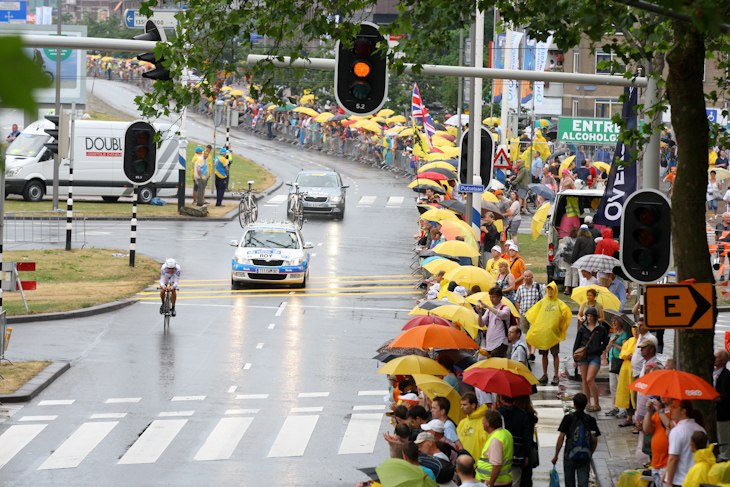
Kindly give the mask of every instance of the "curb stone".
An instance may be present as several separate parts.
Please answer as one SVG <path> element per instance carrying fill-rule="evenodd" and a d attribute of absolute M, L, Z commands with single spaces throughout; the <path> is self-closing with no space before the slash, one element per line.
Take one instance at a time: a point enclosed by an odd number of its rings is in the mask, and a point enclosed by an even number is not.
<path fill-rule="evenodd" d="M 73 310 L 64 312 L 44 313 L 14 316 L 8 316 L 7 320 L 8 324 L 17 324 L 35 322 L 61 320 L 65 319 L 89 317 L 118 310 L 134 304 L 137 301 L 133 299 L 127 299 L 125 300 L 115 301 L 77 310 Z"/>
<path fill-rule="evenodd" d="M 6 394 L 0 394 L 0 402 L 11 403 L 28 402 L 39 394 L 66 371 L 70 368 L 70 362 L 53 362 L 42 371 L 30 380 L 14 393 Z"/>

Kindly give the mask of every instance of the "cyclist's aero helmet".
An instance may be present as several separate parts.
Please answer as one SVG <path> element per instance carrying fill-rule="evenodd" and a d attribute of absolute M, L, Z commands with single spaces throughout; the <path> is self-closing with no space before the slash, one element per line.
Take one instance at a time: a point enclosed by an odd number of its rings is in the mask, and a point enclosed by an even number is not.
<path fill-rule="evenodd" d="M 167 269 L 174 268 L 175 268 L 177 264 L 175 259 L 174 258 L 170 258 L 166 260 L 165 265 Z"/>

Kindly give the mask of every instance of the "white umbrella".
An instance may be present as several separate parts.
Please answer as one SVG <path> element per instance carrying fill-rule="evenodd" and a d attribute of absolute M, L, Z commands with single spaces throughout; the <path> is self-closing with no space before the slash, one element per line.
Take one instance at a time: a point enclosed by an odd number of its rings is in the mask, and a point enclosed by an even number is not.
<path fill-rule="evenodd" d="M 449 125 L 456 126 L 458 125 L 458 115 L 454 115 L 444 122 L 445 125 Z M 469 115 L 462 114 L 461 117 L 461 126 L 465 125 L 469 123 Z"/>

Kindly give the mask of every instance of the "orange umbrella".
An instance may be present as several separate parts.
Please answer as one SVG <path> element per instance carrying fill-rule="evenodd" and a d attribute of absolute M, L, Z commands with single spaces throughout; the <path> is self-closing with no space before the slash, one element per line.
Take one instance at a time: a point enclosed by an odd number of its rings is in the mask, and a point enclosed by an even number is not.
<path fill-rule="evenodd" d="M 402 333 L 390 343 L 389 348 L 418 348 L 425 349 L 429 348 L 450 349 L 477 349 L 480 347 L 476 343 L 464 333 L 454 328 L 440 325 L 426 325 L 416 327 L 408 330 Z"/>
<path fill-rule="evenodd" d="M 675 399 L 694 399 L 711 400 L 720 395 L 710 384 L 703 379 L 695 375 L 685 372 L 674 370 L 655 370 L 638 379 L 631 384 L 628 388 L 646 395 L 667 397 Z"/>

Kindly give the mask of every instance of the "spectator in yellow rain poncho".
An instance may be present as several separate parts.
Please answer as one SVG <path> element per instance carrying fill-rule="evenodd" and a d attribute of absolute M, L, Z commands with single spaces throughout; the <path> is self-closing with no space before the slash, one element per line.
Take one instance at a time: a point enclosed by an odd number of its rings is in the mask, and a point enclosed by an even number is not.
<path fill-rule="evenodd" d="M 547 285 L 546 296 L 529 309 L 525 315 L 531 326 L 526 336 L 527 343 L 539 350 L 549 350 L 558 345 L 561 341 L 565 340 L 572 315 L 570 308 L 558 298 L 558 289 L 554 281 Z M 558 366 L 557 357 L 555 355 L 556 371 Z"/>
<path fill-rule="evenodd" d="M 635 397 L 628 388 L 633 379 L 632 372 L 631 358 L 636 349 L 637 341 L 638 327 L 634 327 L 633 332 L 633 336 L 623 342 L 619 357 L 623 360 L 619 375 L 614 404 L 616 408 L 627 410 L 627 417 L 624 423 L 619 425 L 632 425 L 632 412 L 636 405 Z"/>
<path fill-rule="evenodd" d="M 707 434 L 703 431 L 695 431 L 691 437 L 691 447 L 694 454 L 694 460 L 695 464 L 689 470 L 681 487 L 700 487 L 700 484 L 709 484 L 709 472 L 716 463 L 715 453 L 713 453 L 714 445 L 708 443 L 708 439 Z"/>

